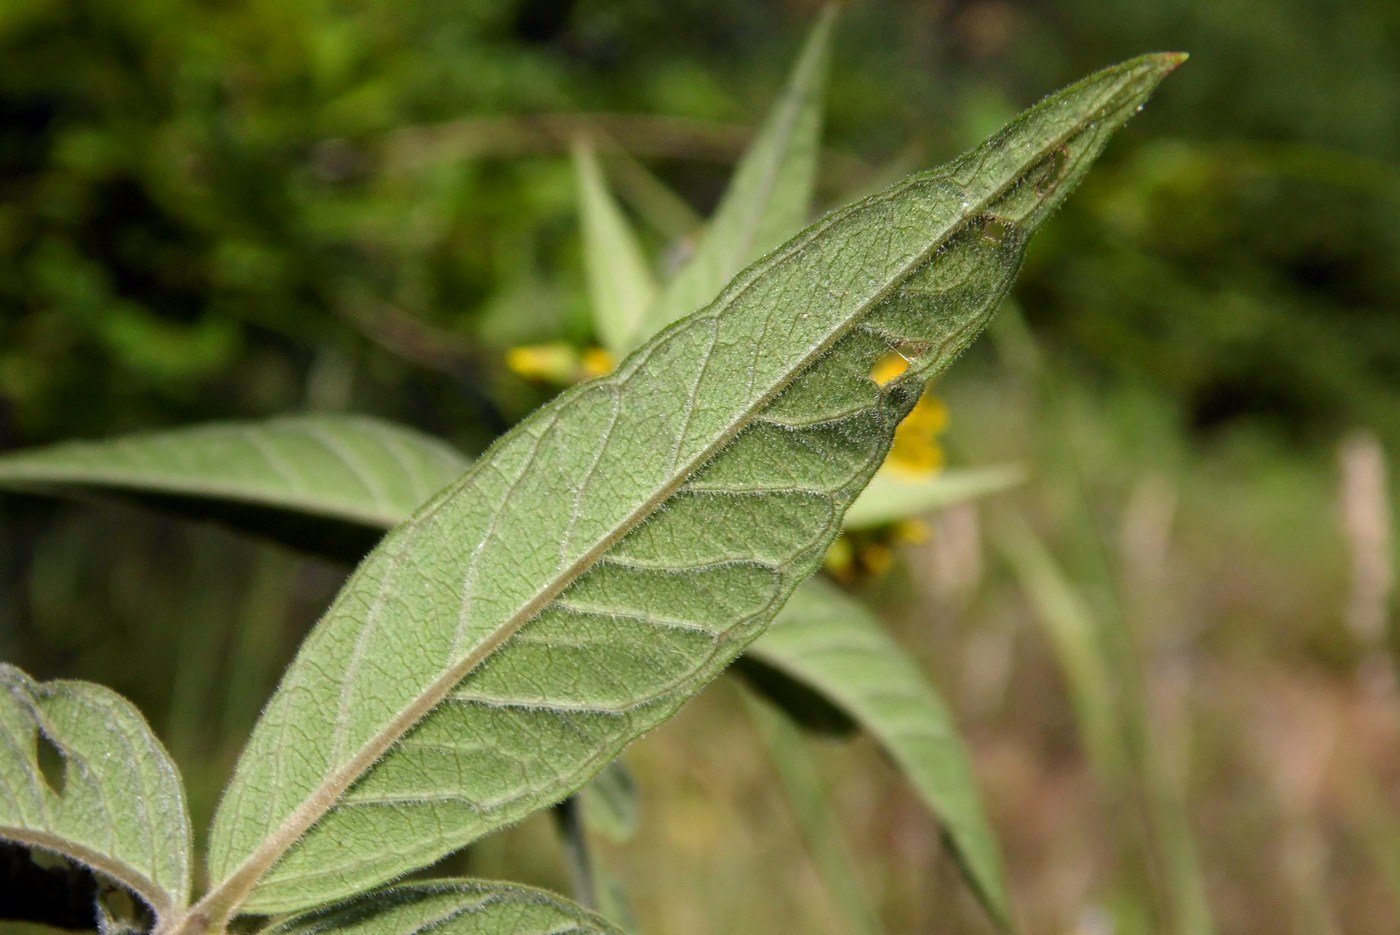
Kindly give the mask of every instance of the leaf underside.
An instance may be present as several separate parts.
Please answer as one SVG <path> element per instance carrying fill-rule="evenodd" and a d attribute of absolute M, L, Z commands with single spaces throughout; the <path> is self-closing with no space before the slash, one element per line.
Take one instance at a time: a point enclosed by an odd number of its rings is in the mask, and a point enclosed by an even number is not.
<path fill-rule="evenodd" d="M 620 372 L 567 395 L 503 439 L 467 478 L 389 536 L 358 570 L 293 664 L 251 741 L 215 824 L 211 866 L 218 879 L 235 872 L 269 840 L 300 838 L 258 885 L 248 908 L 279 910 L 355 890 L 519 818 L 577 787 L 634 737 L 660 722 L 752 640 L 798 582 L 815 570 L 845 507 L 868 478 L 922 384 L 875 385 L 866 375 L 893 335 L 927 342 L 926 370 L 973 336 L 980 316 L 914 331 L 906 311 L 914 296 L 901 293 L 871 329 L 824 340 L 818 321 L 793 343 L 807 352 L 779 370 L 753 320 L 721 313 L 690 319 L 636 354 Z M 988 245 L 976 232 L 949 246 L 947 259 L 994 273 L 986 282 L 957 277 L 943 293 L 926 290 L 920 303 L 988 309 L 1004 290 L 1019 251 L 1020 239 Z M 347 855 L 342 841 L 382 841 L 376 854 Z M 303 829 L 301 816 L 329 796 L 336 804 Z M 793 288 L 784 281 L 763 296 L 765 304 Z"/>
<path fill-rule="evenodd" d="M 992 917 L 1005 925 L 1011 916 L 997 846 L 981 808 L 964 751 L 941 704 L 916 667 L 861 606 L 813 579 L 800 585 L 770 631 L 760 636 L 737 662 L 737 674 L 805 728 L 826 733 L 853 731 L 859 723 L 901 753 L 896 759 L 933 813 L 945 822 L 945 840 Z M 653 331 L 689 310 L 688 300 L 711 296 L 745 265 L 800 228 L 810 210 L 826 66 L 834 7 L 829 7 L 813 31 L 780 102 L 737 171 L 696 252 L 669 285 L 647 323 Z M 623 216 L 612 205 L 600 172 L 579 172 L 586 265 L 598 332 L 606 340 L 631 305 L 620 300 L 629 293 L 618 286 L 638 281 L 635 241 Z M 882 525 L 1004 489 L 1021 479 L 1014 467 L 972 470 L 908 480 L 889 469 L 878 471 L 844 515 L 846 529 Z M 897 689 L 883 695 L 879 684 L 867 684 L 855 698 L 830 693 L 846 669 L 890 678 Z M 865 918 L 860 898 L 844 899 L 851 920 Z M 598 779 L 581 793 L 586 807 L 597 799 Z M 841 874 L 827 875 L 834 891 L 850 892 Z M 830 856 L 829 849 L 816 844 L 816 851 Z M 775 724 L 773 738 L 786 736 Z"/>
<path fill-rule="evenodd" d="M 186 511 L 205 518 L 218 515 L 217 506 L 234 513 L 250 503 L 306 517 L 316 532 L 314 542 L 323 555 L 335 543 L 376 541 L 392 523 L 378 517 L 396 510 L 395 522 L 409 516 L 420 492 L 440 489 L 466 469 L 467 459 L 428 436 L 372 420 L 325 414 L 149 433 L 105 442 L 72 443 L 0 459 L 0 484 L 24 474 L 31 483 L 41 478 L 53 487 L 69 484 L 95 490 L 101 485 L 158 491 L 170 483 L 191 490 Z M 880 706 L 832 707 L 827 670 L 808 666 L 811 658 L 840 665 L 836 657 L 808 653 L 826 642 L 825 628 L 801 631 L 813 639 L 802 638 L 790 624 L 799 608 L 815 609 L 829 590 L 813 580 L 803 584 L 770 630 L 750 647 L 742 673 L 767 693 L 782 700 L 785 710 L 810 712 L 806 725 L 821 730 L 852 730 L 858 721 L 878 737 L 882 731 Z M 617 841 L 628 837 L 635 822 L 635 801 L 624 789 L 631 783 L 619 761 L 610 783 L 601 787 L 595 781 L 582 791 L 583 811 L 591 826 Z M 896 482 L 916 500 L 925 494 L 934 499 L 978 493 L 1014 479 L 1002 468 L 955 478 L 954 490 L 925 490 L 926 484 Z M 872 483 L 848 510 L 845 525 L 850 528 L 874 489 Z M 294 483 L 328 467 L 332 470 L 325 485 Z M 843 600 L 854 616 L 852 625 L 860 629 L 867 612 Z M 983 893 L 1003 890 L 999 880 L 974 882 Z M 907 760 L 914 784 L 926 786 L 911 770 L 929 768 L 916 760 Z M 957 850 L 965 836 L 949 833 L 949 843 Z M 296 463 L 297 471 L 277 470 L 278 463 Z M 965 862 L 974 869 L 988 863 L 971 857 Z M 286 532 L 286 524 L 271 530 L 280 539 Z M 199 466 L 193 477 L 181 467 L 186 465 Z M 335 450 L 324 444 L 329 437 L 338 441 Z M 984 825 L 980 815 L 962 819 Z M 931 796 L 923 796 L 942 818 Z M 170 453 L 187 448 L 189 453 L 176 457 Z"/>
<path fill-rule="evenodd" d="M 264 931 L 263 935 L 401 935 L 430 931 L 436 935 L 599 935 L 623 935 L 600 917 L 551 893 L 515 884 L 468 880 L 435 880 L 392 886 L 337 905 L 292 917 Z"/>
<path fill-rule="evenodd" d="M 1179 59 L 1158 55 L 1108 69 L 1040 104 L 971 154 L 832 215 L 738 277 L 712 305 L 661 333 L 609 375 L 565 393 L 499 440 L 473 469 L 387 537 L 359 568 L 301 650 L 254 731 L 215 819 L 210 852 L 211 893 L 200 905 L 208 913 L 289 911 L 346 895 L 428 862 L 571 792 L 604 766 L 627 742 L 664 719 L 758 635 L 799 581 L 815 570 L 849 503 L 882 459 L 895 427 L 924 387 L 982 329 L 1018 268 L 1025 235 L 1048 215 L 1107 141 Z M 882 387 L 869 378 L 872 365 L 893 347 L 910 359 L 910 370 Z"/>
<path fill-rule="evenodd" d="M 0 838 L 60 854 L 86 866 L 139 895 L 160 917 L 182 909 L 189 902 L 191 837 L 181 780 L 177 769 L 138 711 L 129 702 L 103 686 L 77 681 L 36 682 L 15 667 L 0 662 Z M 55 753 L 57 762 L 46 772 L 40 752 L 46 746 Z"/>

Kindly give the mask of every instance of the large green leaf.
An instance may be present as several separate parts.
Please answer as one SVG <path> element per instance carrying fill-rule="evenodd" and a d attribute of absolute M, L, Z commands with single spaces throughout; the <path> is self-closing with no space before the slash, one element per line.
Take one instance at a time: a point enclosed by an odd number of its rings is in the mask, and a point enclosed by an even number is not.
<path fill-rule="evenodd" d="M 264 931 L 265 935 L 410 935 L 430 931 L 438 935 L 614 935 L 623 933 L 600 917 L 554 894 L 515 884 L 469 880 L 437 880 L 402 884 L 363 894 L 346 902 L 286 919 Z"/>
<path fill-rule="evenodd" d="M 991 913 L 1003 926 L 1009 922 L 1009 908 L 998 844 L 986 820 L 967 754 L 948 710 L 915 663 L 883 630 L 867 609 L 830 585 L 815 579 L 797 590 L 750 653 L 777 670 L 817 689 L 878 740 L 940 822 L 948 844 Z"/>
<path fill-rule="evenodd" d="M 286 911 L 335 899 L 420 865 L 570 793 L 605 765 L 628 741 L 663 720 L 757 636 L 797 583 L 816 568 L 844 510 L 881 460 L 899 418 L 912 406 L 927 381 L 978 334 L 1015 275 L 1025 238 L 1052 211 L 1107 141 L 1180 58 L 1154 55 L 1107 69 L 1041 104 L 964 158 L 833 214 L 739 276 L 712 305 L 661 333 L 608 376 L 565 393 L 499 440 L 477 465 L 384 540 L 359 568 L 301 650 L 254 732 L 216 817 L 211 843 L 211 892 L 197 908 L 217 921 L 235 911 Z M 869 378 L 870 367 L 893 346 L 911 360 L 910 370 L 882 387 Z"/>
<path fill-rule="evenodd" d="M 222 522 L 337 558 L 358 560 L 382 534 L 383 529 L 396 524 L 468 467 L 467 459 L 443 443 L 413 430 L 365 417 L 334 414 L 313 414 L 252 422 L 221 423 L 91 442 L 72 442 L 0 456 L 0 486 L 23 491 L 57 493 L 107 492 L 127 495 L 163 509 Z"/>
<path fill-rule="evenodd" d="M 718 288 L 745 265 L 798 231 L 807 220 L 817 171 L 824 89 L 831 37 L 837 6 L 827 5 L 809 37 L 782 96 L 739 165 L 718 207 L 706 226 L 693 255 L 665 287 L 632 337 L 633 346 L 711 300 Z"/>
<path fill-rule="evenodd" d="M 19 669 L 0 662 L 0 838 L 62 855 L 135 892 L 161 919 L 183 911 L 190 897 L 191 832 L 181 780 L 176 767 L 135 706 L 105 687 L 80 681 L 35 682 Z"/>
<path fill-rule="evenodd" d="M 982 814 L 960 744 L 942 706 L 895 645 L 873 630 L 869 613 L 812 581 L 800 585 L 791 603 L 804 609 L 777 635 L 763 634 L 740 662 L 739 671 L 747 682 L 808 728 L 824 731 L 854 728 L 853 713 L 882 739 L 903 737 L 901 724 L 891 725 L 887 706 L 868 703 L 843 711 L 829 693 L 845 669 L 871 670 L 871 653 L 881 656 L 877 674 L 902 676 L 898 717 L 926 716 L 928 733 L 949 738 L 944 745 L 901 743 L 896 758 L 937 815 L 948 802 L 960 803 L 964 812 L 948 825 L 947 839 L 993 918 L 1005 925 L 1010 915 L 996 843 Z M 691 300 L 716 292 L 728 277 L 768 247 L 762 239 L 745 242 L 741 233 L 765 222 L 773 240 L 798 227 L 809 208 L 821 103 L 821 83 L 830 25 L 819 24 L 780 104 L 741 169 L 707 233 L 700 253 L 670 286 L 649 326 L 665 324 Z M 876 526 L 1006 489 L 1023 479 L 1019 468 L 1005 466 L 980 470 L 943 472 L 929 478 L 905 479 L 886 469 L 878 472 L 844 515 L 845 529 Z M 590 224 L 585 210 L 584 242 L 595 317 L 605 335 L 614 312 L 607 306 L 619 285 L 635 281 L 635 238 L 595 169 L 581 173 L 585 197 L 593 202 L 596 219 Z M 870 928 L 861 900 L 833 865 L 840 862 L 832 850 L 813 851 L 849 916 Z M 800 769 L 785 769 L 795 809 L 808 830 L 821 820 L 799 779 Z M 936 787 L 946 781 L 958 784 L 943 797 Z M 596 782 L 586 790 L 585 803 L 597 800 Z M 774 726 L 768 733 L 771 748 L 783 734 Z M 800 626 L 802 616 L 814 619 L 811 629 Z"/>

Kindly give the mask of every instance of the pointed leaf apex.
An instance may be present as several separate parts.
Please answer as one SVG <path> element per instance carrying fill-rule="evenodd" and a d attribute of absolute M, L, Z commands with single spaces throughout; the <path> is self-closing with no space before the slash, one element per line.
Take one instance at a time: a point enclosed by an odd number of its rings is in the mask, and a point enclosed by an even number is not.
<path fill-rule="evenodd" d="M 1169 52 L 1167 53 L 1158 53 L 1157 56 L 1163 67 L 1164 73 L 1169 73 L 1174 70 L 1187 61 L 1189 57 L 1189 53 L 1183 52 Z"/>

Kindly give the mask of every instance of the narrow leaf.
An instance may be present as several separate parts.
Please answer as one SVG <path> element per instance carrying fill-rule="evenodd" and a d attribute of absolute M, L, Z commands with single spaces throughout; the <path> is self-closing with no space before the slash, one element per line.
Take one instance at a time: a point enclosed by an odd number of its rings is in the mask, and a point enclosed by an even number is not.
<path fill-rule="evenodd" d="M 1108 656 L 1098 632 L 1100 623 L 1046 547 L 1023 522 L 1009 520 L 1000 526 L 995 542 L 1027 596 L 1053 647 L 1066 681 L 1072 705 L 1092 763 L 1112 786 L 1123 780 L 1128 757 L 1119 726 L 1119 705 Z"/>
<path fill-rule="evenodd" d="M 819 691 L 846 712 L 881 744 L 943 827 L 945 839 L 991 916 L 1004 927 L 1009 923 L 1010 909 L 998 844 L 985 816 L 968 757 L 948 710 L 917 665 L 891 639 L 863 605 L 816 578 L 796 592 L 750 652 L 764 662 Z"/>
<path fill-rule="evenodd" d="M 635 234 L 609 190 L 595 152 L 590 146 L 578 142 L 572 152 L 578 181 L 585 264 L 588 287 L 596 329 L 604 347 L 617 356 L 629 351 L 631 338 L 639 329 L 646 310 L 655 298 L 656 286 Z"/>
<path fill-rule="evenodd" d="M 1135 782 L 1141 799 L 1146 844 L 1163 874 L 1163 890 L 1169 901 L 1173 930 L 1210 935 L 1214 928 L 1204 879 L 1182 800 L 1156 748 L 1143 694 L 1124 673 L 1138 664 L 1127 647 L 1113 641 L 1102 620 L 1095 614 L 1041 541 L 1022 522 L 1008 522 L 999 537 L 1004 555 L 1022 583 L 1041 622 L 1045 626 L 1065 674 L 1075 712 L 1092 763 L 1112 788 Z"/>
<path fill-rule="evenodd" d="M 745 693 L 746 707 L 786 793 L 786 797 L 812 860 L 822 879 L 823 889 L 845 922 L 839 930 L 856 935 L 880 935 L 884 930 L 859 878 L 857 864 L 819 776 L 802 734 L 781 712 Z"/>
<path fill-rule="evenodd" d="M 807 222 L 817 170 L 824 88 L 831 36 L 837 10 L 835 4 L 825 7 L 807 41 L 780 100 L 742 160 L 688 263 L 670 281 L 631 338 L 634 346 L 712 299 L 719 288 L 744 266 L 798 231 Z"/>
<path fill-rule="evenodd" d="M 638 793 L 635 778 L 620 757 L 611 762 L 579 794 L 583 819 L 589 829 L 616 843 L 622 843 L 634 836 L 638 823 L 639 810 Z"/>
<path fill-rule="evenodd" d="M 400 521 L 467 468 L 468 460 L 445 444 L 413 430 L 365 417 L 318 413 L 256 422 L 219 423 L 92 442 L 74 442 L 0 455 L 0 488 L 57 494 L 100 493 L 131 496 L 156 507 L 199 518 L 212 519 L 317 552 L 357 560 L 379 539 L 383 529 Z"/>
<path fill-rule="evenodd" d="M 111 690 L 96 684 L 76 681 L 35 682 L 19 669 L 0 662 L 0 838 L 63 855 L 136 893 L 161 918 L 185 908 L 190 896 L 191 831 L 178 769 L 135 707 Z M 47 764 L 45 752 L 56 754 Z"/>
<path fill-rule="evenodd" d="M 1048 216 L 1117 128 L 1131 116 L 1180 57 L 1152 55 L 1106 70 L 1037 106 L 964 158 L 833 214 L 743 273 L 708 308 L 659 334 L 609 375 L 566 392 L 502 437 L 472 469 L 389 535 L 358 569 L 303 646 L 252 735 L 216 816 L 209 849 L 213 889 L 197 909 L 217 922 L 234 911 L 285 912 L 340 897 L 425 864 L 578 789 L 632 739 L 664 720 L 758 635 L 797 584 L 815 570 L 851 501 L 886 453 L 895 427 L 924 388 L 982 329 L 1015 276 L 1026 235 Z M 893 346 L 912 362 L 907 372 L 882 386 L 870 378 L 871 366 Z"/>
<path fill-rule="evenodd" d="M 413 935 L 429 931 L 438 935 L 622 935 L 621 931 L 602 918 L 554 894 L 516 884 L 468 880 L 437 880 L 403 884 L 365 893 L 343 903 L 290 918 L 262 931 L 267 935 Z"/>
<path fill-rule="evenodd" d="M 1016 465 L 1001 465 L 986 468 L 943 471 L 925 479 L 906 480 L 886 470 L 878 472 L 846 513 L 844 525 L 847 529 L 870 528 L 1002 492 L 1024 482 L 1025 472 Z"/>
<path fill-rule="evenodd" d="M 835 737 L 851 735 L 859 730 L 859 726 L 848 713 L 823 694 L 821 690 L 762 661 L 762 645 L 770 639 L 770 631 L 765 631 L 754 644 L 737 660 L 729 671 L 738 676 L 748 688 L 782 711 L 792 721 L 810 733 Z M 793 601 L 804 591 L 820 586 L 815 578 L 802 583 L 794 593 Z"/>

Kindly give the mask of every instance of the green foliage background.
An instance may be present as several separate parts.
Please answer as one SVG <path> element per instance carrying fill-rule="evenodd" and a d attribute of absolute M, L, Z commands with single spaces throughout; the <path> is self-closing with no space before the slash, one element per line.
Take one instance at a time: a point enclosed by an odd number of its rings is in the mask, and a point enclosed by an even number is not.
<path fill-rule="evenodd" d="M 581 331 L 571 185 L 558 140 L 539 130 L 523 148 L 499 127 L 460 125 L 426 145 L 408 129 L 477 117 L 583 111 L 658 114 L 751 124 L 780 80 L 808 4 L 467 2 L 97 3 L 46 1 L 9 5 L 0 17 L 3 206 L 0 210 L 0 301 L 5 307 L 0 383 L 13 441 L 32 441 L 212 415 L 278 412 L 302 402 L 308 372 L 344 361 L 365 383 L 355 403 L 395 412 L 417 391 L 440 426 L 469 434 L 474 407 L 520 413 L 519 388 L 498 387 L 476 347 Z M 1039 252 L 1022 291 L 1034 321 L 1088 363 L 1168 391 L 1201 427 L 1252 417 L 1307 431 L 1350 417 L 1392 416 L 1400 342 L 1386 318 L 1398 289 L 1400 117 L 1394 44 L 1400 17 L 1389 3 L 1330 5 L 1295 1 L 1220 5 L 1078 2 L 1049 9 L 1005 3 L 852 5 L 831 90 L 830 144 L 874 168 L 905 152 L 941 159 L 1036 92 L 1141 48 L 1187 47 L 1196 57 L 1190 82 L 1154 112 L 1154 133 L 1080 199 Z M 444 330 L 438 353 L 468 393 L 435 391 L 363 333 L 384 307 Z M 670 151 L 657 168 L 697 204 L 714 197 L 723 175 L 724 146 L 686 159 L 685 144 L 658 125 L 640 142 Z M 828 195 L 859 180 L 828 172 Z M 1127 315 L 1117 307 L 1124 293 L 1140 303 Z"/>
<path fill-rule="evenodd" d="M 0 447 L 311 408 L 363 411 L 414 423 L 475 451 L 548 395 L 503 368 L 504 350 L 522 342 L 589 339 L 565 115 L 618 113 L 694 120 L 597 122 L 699 210 L 709 210 L 746 136 L 771 102 L 816 3 L 564 0 L 254 0 L 250 2 L 27 0 L 0 9 Z M 1054 4 L 988 2 L 852 3 L 843 16 L 830 88 L 823 198 L 835 205 L 899 168 L 933 164 L 974 142 L 1037 95 L 1101 65 L 1150 49 L 1184 48 L 1193 60 L 1034 245 L 1016 295 L 1059 378 L 1063 418 L 1049 427 L 1014 406 L 986 348 L 950 386 L 955 448 L 970 460 L 1025 456 L 1053 477 L 1090 463 L 1088 513 L 1118 517 L 1151 472 L 1180 482 L 1181 579 L 1169 606 L 1199 627 L 1159 625 L 1140 635 L 1148 661 L 1197 639 L 1214 662 L 1190 657 L 1197 673 L 1238 665 L 1249 686 L 1194 711 L 1193 821 L 1230 842 L 1204 848 L 1226 930 L 1275 931 L 1285 922 L 1251 904 L 1287 905 L 1298 883 L 1254 869 L 1224 884 L 1233 856 L 1266 852 L 1280 822 L 1241 811 L 1248 770 L 1229 749 L 1258 725 L 1242 713 L 1281 680 L 1344 723 L 1365 699 L 1346 686 L 1364 653 L 1343 631 L 1344 558 L 1332 518 L 1332 446 L 1351 428 L 1370 428 L 1392 454 L 1400 447 L 1400 12 L 1393 2 L 1075 0 Z M 339 572 L 211 529 L 189 529 L 117 508 L 76 507 L 0 498 L 0 655 L 37 675 L 97 678 L 136 699 L 189 773 L 198 828 L 279 667 L 336 587 Z M 1069 715 L 1040 716 L 1046 697 L 1064 706 L 1049 666 L 1031 663 L 993 714 L 967 713 L 984 764 L 1057 759 Z M 1038 871 L 1016 796 L 1049 793 L 992 778 L 1023 900 L 1061 912 Z M 1059 488 L 1031 510 L 1078 571 L 1095 567 L 1094 548 L 1064 517 L 1086 506 Z M 1398 912 L 1374 865 L 1322 873 L 1366 918 Z M 874 885 L 888 916 L 918 929 L 918 884 L 891 870 Z M 900 822 L 868 803 L 862 853 L 877 867 Z M 1014 599 L 991 583 L 966 613 L 972 621 L 1014 618 Z M 876 588 L 900 620 L 925 620 L 899 575 Z M 1358 820 L 1322 793 L 1305 827 Z M 552 860 L 530 845 L 507 858 L 550 883 Z M 929 661 L 953 688 L 973 680 L 934 646 Z M 1371 853 L 1359 823 L 1325 853 Z M 939 624 L 933 636 L 951 645 L 978 635 Z M 1090 875 L 1114 858 L 1088 844 Z M 1018 424 L 1032 444 L 1007 450 Z M 658 225 L 656 244 L 685 241 Z"/>

